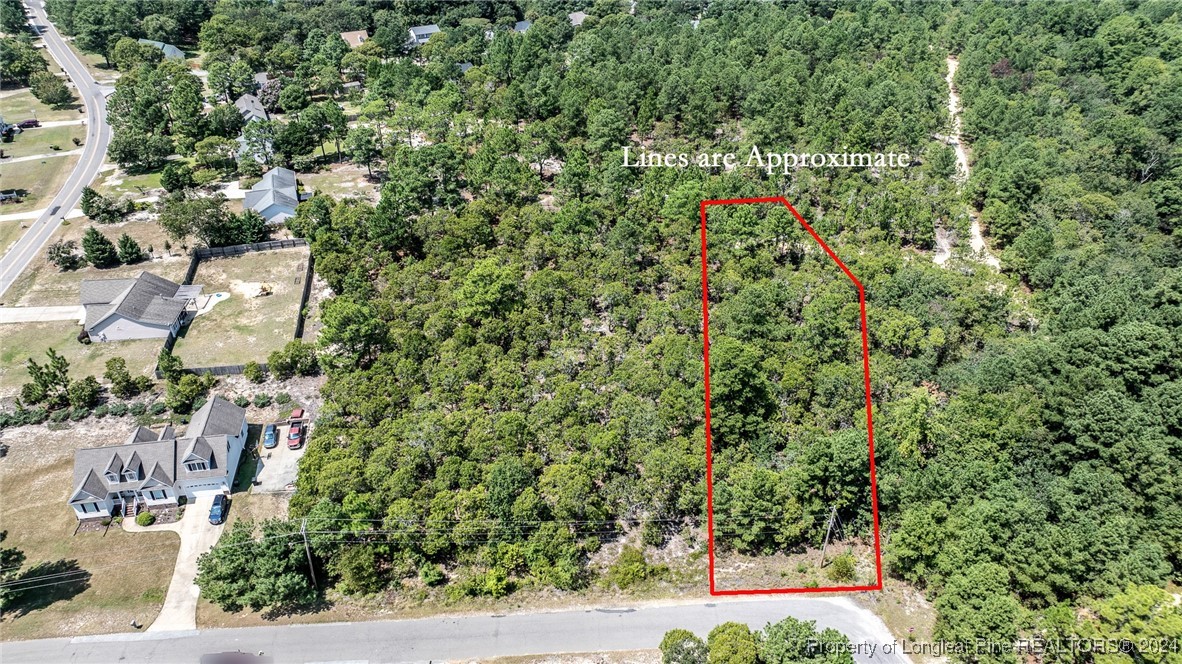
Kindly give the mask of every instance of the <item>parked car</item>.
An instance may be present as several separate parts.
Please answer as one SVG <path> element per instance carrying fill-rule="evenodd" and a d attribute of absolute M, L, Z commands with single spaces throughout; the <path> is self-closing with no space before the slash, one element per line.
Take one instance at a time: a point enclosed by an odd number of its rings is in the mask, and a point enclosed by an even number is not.
<path fill-rule="evenodd" d="M 267 424 L 264 431 L 262 444 L 264 448 L 269 449 L 277 447 L 277 430 L 275 424 Z"/>
<path fill-rule="evenodd" d="M 23 129 L 39 127 L 41 123 L 36 119 L 28 119 L 20 122 L 17 126 Z"/>
<path fill-rule="evenodd" d="M 289 417 L 288 421 L 292 423 L 304 420 L 305 411 L 301 408 L 294 409 Z"/>
<path fill-rule="evenodd" d="M 213 525 L 219 525 L 224 522 L 227 505 L 227 497 L 223 494 L 219 494 L 215 496 L 209 517 L 209 522 Z"/>
<path fill-rule="evenodd" d="M 290 426 L 287 441 L 287 445 L 290 450 L 298 449 L 302 446 L 304 431 L 304 426 L 302 422 L 295 422 Z"/>

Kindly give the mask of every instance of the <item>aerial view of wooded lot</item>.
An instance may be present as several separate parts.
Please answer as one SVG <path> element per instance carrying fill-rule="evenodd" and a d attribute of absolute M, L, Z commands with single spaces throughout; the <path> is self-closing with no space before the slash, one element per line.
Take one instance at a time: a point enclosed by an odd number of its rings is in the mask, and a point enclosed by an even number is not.
<path fill-rule="evenodd" d="M 735 587 L 874 585 L 876 536 L 881 534 L 882 576 L 930 601 L 933 639 L 1006 643 L 1033 633 L 1049 639 L 1182 637 L 1182 50 L 1182 4 L 1169 0 L 1078 2 L 813 2 L 549 0 L 487 1 L 46 0 L 49 15 L 96 67 L 120 71 L 107 107 L 113 132 L 108 157 L 131 174 L 159 174 L 159 225 L 178 247 L 246 245 L 282 232 L 307 241 L 319 286 L 314 331 L 288 346 L 292 314 L 280 317 L 270 371 L 304 362 L 324 374 L 319 407 L 284 515 L 234 521 L 196 570 L 202 597 L 224 610 L 289 612 L 362 595 L 440 605 L 516 596 L 576 597 L 585 592 L 702 588 L 707 544 L 703 308 L 709 310 L 714 543 Z M 629 167 L 623 148 L 652 153 L 908 153 L 907 166 L 853 168 Z M 710 207 L 705 269 L 699 205 L 708 199 L 787 199 L 864 287 L 877 489 L 872 497 L 858 290 L 786 207 L 777 204 Z M 201 192 L 203 185 L 242 177 L 242 190 L 283 169 L 300 175 L 291 215 Z M 727 622 L 747 656 L 716 655 L 712 633 L 709 661 L 803 661 L 769 638 Z M 681 631 L 667 639 L 666 661 L 706 661 L 706 642 Z M 1014 652 L 951 653 L 956 662 L 1018 662 Z M 194 64 L 142 42 L 179 44 Z M 1177 652 L 1119 661 L 1182 662 Z M 790 620 L 766 631 L 812 631 Z"/>

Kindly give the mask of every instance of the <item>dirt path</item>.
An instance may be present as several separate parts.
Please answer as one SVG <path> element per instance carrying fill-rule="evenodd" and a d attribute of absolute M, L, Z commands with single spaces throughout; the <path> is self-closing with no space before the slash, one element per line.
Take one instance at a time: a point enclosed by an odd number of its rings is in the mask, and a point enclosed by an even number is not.
<path fill-rule="evenodd" d="M 967 150 L 963 142 L 962 131 L 961 106 L 959 96 L 952 84 L 959 64 L 955 56 L 949 55 L 946 60 L 948 71 L 945 78 L 949 89 L 948 108 L 952 121 L 952 134 L 947 141 L 954 147 L 957 164 L 957 182 L 962 185 L 966 182 L 970 174 L 970 168 Z M 970 207 L 970 243 L 975 259 L 995 269 L 1000 269 L 1000 263 L 996 256 L 991 253 L 983 235 L 978 213 Z M 937 229 L 937 248 L 933 261 L 942 266 L 951 255 L 951 245 L 945 233 L 944 244 L 940 243 L 941 229 Z"/>

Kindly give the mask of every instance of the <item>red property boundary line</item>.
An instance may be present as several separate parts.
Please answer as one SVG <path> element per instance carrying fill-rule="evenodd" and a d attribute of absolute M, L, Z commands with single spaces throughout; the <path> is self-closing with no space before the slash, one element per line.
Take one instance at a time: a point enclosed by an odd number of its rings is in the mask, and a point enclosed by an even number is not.
<path fill-rule="evenodd" d="M 863 285 L 825 242 L 784 197 L 705 200 L 700 202 L 700 216 L 704 369 L 706 464 L 708 527 L 709 589 L 711 595 L 751 595 L 883 590 L 883 570 L 880 537 L 870 379 L 870 367 L 865 293 Z M 767 204 L 780 203 L 788 209 L 803 227 L 857 288 L 859 299 L 863 368 L 869 452 L 869 464 L 876 573 L 876 583 L 872 585 L 851 586 L 770 588 L 766 589 L 716 589 L 715 564 L 712 450 L 709 343 L 709 301 L 707 283 L 707 207 L 714 205 Z"/>

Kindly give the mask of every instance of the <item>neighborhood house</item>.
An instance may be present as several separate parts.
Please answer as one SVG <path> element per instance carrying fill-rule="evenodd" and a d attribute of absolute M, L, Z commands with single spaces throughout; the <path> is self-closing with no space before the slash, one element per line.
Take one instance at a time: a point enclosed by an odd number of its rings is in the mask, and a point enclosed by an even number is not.
<path fill-rule="evenodd" d="M 185 53 L 176 46 L 158 41 L 145 39 L 137 39 L 138 43 L 151 46 L 160 50 L 166 59 L 177 60 L 185 60 Z"/>
<path fill-rule="evenodd" d="M 119 515 L 132 518 L 139 510 L 177 506 L 179 495 L 190 499 L 229 491 L 247 438 L 246 410 L 220 397 L 214 397 L 195 413 L 183 437 L 176 437 L 171 425 L 158 433 L 146 427 L 138 427 L 123 445 L 76 450 L 74 469 L 74 489 L 68 501 L 79 520 L 103 518 Z"/>
<path fill-rule="evenodd" d="M 343 32 L 339 35 L 347 44 L 351 49 L 359 46 L 369 38 L 368 32 L 364 30 L 360 30 L 358 31 Z"/>
<path fill-rule="evenodd" d="M 81 302 L 85 310 L 84 331 L 92 341 L 102 342 L 120 340 L 164 338 L 177 333 L 185 321 L 186 315 L 200 309 L 197 300 L 201 295 L 202 285 L 181 285 L 143 270 L 133 279 L 88 279 L 82 281 L 80 290 Z"/>
<path fill-rule="evenodd" d="M 282 223 L 294 215 L 299 198 L 295 171 L 284 168 L 274 168 L 262 176 L 262 179 L 258 182 L 245 194 L 244 207 L 259 212 L 268 223 L 277 224 Z"/>
<path fill-rule="evenodd" d="M 433 34 L 440 32 L 440 28 L 435 24 L 411 27 L 409 30 L 410 38 L 407 46 L 416 47 L 426 43 Z"/>

